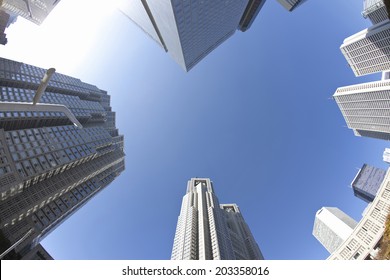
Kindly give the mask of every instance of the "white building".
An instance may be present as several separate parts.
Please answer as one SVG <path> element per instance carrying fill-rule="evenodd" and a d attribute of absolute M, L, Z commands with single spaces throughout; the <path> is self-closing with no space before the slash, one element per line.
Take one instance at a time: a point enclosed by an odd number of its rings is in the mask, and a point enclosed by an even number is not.
<path fill-rule="evenodd" d="M 362 14 L 364 18 L 369 18 L 373 25 L 381 22 L 389 18 L 386 7 L 384 3 L 384 0 L 364 0 L 364 5 L 363 9 Z"/>
<path fill-rule="evenodd" d="M 322 207 L 316 214 L 314 223 L 313 232 L 314 237 L 328 250 L 328 252 L 332 253 L 349 237 L 357 223 L 356 221 L 339 209 L 334 207 Z"/>
<path fill-rule="evenodd" d="M 187 184 L 187 191 L 182 201 L 181 211 L 178 220 L 174 241 L 171 259 L 176 260 L 224 260 L 247 259 L 263 259 L 262 255 L 248 227 L 242 217 L 236 204 L 220 205 L 213 189 L 212 182 L 206 178 L 192 178 Z M 243 247 L 239 249 L 236 247 L 241 245 Z"/>
<path fill-rule="evenodd" d="M 385 148 L 383 155 L 383 161 L 384 161 L 388 163 L 390 163 L 390 148 Z"/>
<path fill-rule="evenodd" d="M 338 88 L 333 96 L 334 99 L 339 107 L 348 127 L 353 130 L 356 136 L 362 136 L 376 138 L 384 140 L 390 140 L 390 80 L 383 80 L 380 81 L 365 83 L 342 87 Z"/>
<path fill-rule="evenodd" d="M 378 72 L 390 70 L 390 20 L 388 19 L 383 21 L 357 33 L 345 39 L 343 43 L 340 47 L 342 53 L 356 76 L 360 76 Z"/>
<path fill-rule="evenodd" d="M 364 217 L 359 222 L 347 239 L 329 256 L 328 260 L 362 260 L 375 258 L 376 253 L 378 248 L 378 244 L 384 233 L 386 219 L 390 212 L 390 169 L 388 169 L 384 180 L 374 200 L 367 208 L 364 212 Z"/>
<path fill-rule="evenodd" d="M 37 1 L 15 0 L 2 0 L 0 3 L 0 10 L 3 10 L 11 15 L 17 15 L 22 17 L 37 24 L 41 24 L 53 9 L 59 2 L 61 0 L 41 0 Z"/>
<path fill-rule="evenodd" d="M 235 33 L 240 26 L 241 18 L 245 16 L 244 23 L 245 31 L 253 21 L 252 17 L 256 16 L 264 1 L 260 4 L 252 5 L 253 0 L 224 0 L 202 1 L 162 0 L 157 1 L 151 0 L 127 0 L 122 2 L 121 7 L 121 11 L 142 29 L 162 47 L 168 52 L 173 59 L 187 72 L 218 46 Z M 245 10 L 249 4 L 253 12 Z"/>

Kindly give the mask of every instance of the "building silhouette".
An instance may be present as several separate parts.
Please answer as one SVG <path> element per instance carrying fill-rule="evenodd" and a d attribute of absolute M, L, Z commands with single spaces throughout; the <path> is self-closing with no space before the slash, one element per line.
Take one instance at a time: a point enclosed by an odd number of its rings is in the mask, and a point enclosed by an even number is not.
<path fill-rule="evenodd" d="M 115 126 L 115 115 L 110 106 L 110 97 L 106 92 L 75 78 L 58 73 L 53 73 L 44 93 L 38 102 L 34 105 L 37 90 L 42 84 L 41 80 L 45 73 L 44 69 L 0 57 L 0 190 L 1 194 L 0 213 L 1 253 L 8 248 L 13 248 L 8 257 L 21 258 L 34 249 L 44 237 L 109 184 L 124 170 L 124 150 L 123 137 Z"/>
<path fill-rule="evenodd" d="M 237 205 L 233 204 L 224 204 L 220 205 L 213 188 L 212 182 L 206 178 L 192 178 L 187 184 L 187 191 L 182 201 L 182 205 L 177 224 L 171 259 L 176 260 L 224 260 L 247 259 L 263 259 L 261 252 L 241 214 Z"/>
<path fill-rule="evenodd" d="M 380 139 L 385 140 L 390 140 L 390 114 L 388 113 L 390 109 L 390 80 L 384 80 L 347 86 L 338 88 L 333 96 L 345 120 L 348 127 L 353 130 L 355 135 Z"/>
<path fill-rule="evenodd" d="M 342 211 L 335 207 L 323 207 L 317 211 L 315 218 L 313 230 L 313 236 L 325 247 L 328 252 L 333 253 L 350 235 L 357 224 L 357 222 Z"/>
<path fill-rule="evenodd" d="M 355 177 L 351 184 L 355 196 L 363 200 L 368 203 L 372 202 L 375 198 L 376 194 L 380 187 L 384 179 L 386 174 L 386 170 L 379 168 L 374 167 L 367 164 L 364 164 Z"/>
<path fill-rule="evenodd" d="M 155 41 L 161 47 L 187 72 L 191 69 L 200 61 L 222 43 L 234 34 L 237 29 L 244 31 L 249 28 L 265 2 L 265 0 L 253 0 L 227 1 L 223 0 L 203 1 L 159 0 L 160 1 L 144 0 L 132 0 L 128 1 L 122 1 L 121 11 Z"/>

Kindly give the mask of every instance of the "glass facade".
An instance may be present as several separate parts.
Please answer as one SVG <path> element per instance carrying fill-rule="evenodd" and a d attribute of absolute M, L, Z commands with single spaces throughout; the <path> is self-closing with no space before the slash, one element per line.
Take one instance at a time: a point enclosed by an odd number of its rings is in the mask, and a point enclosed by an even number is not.
<path fill-rule="evenodd" d="M 121 9 L 123 13 L 131 19 L 170 54 L 170 55 L 184 70 L 188 71 L 235 32 L 240 25 L 240 21 L 249 2 L 248 0 L 219 0 L 209 1 L 187 0 L 161 0 L 157 1 L 143 0 L 131 0 L 123 4 Z"/>

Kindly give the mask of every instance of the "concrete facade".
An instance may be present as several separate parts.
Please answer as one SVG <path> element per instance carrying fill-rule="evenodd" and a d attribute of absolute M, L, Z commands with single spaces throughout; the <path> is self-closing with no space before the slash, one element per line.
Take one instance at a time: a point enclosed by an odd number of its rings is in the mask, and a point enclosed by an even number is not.
<path fill-rule="evenodd" d="M 360 76 L 390 70 L 390 19 L 377 23 L 371 27 L 361 31 L 345 39 L 343 43 L 339 48 L 356 76 Z"/>
<path fill-rule="evenodd" d="M 313 236 L 331 253 L 335 251 L 349 236 L 352 232 L 357 223 L 356 221 L 339 209 L 334 207 L 323 207 L 317 211 L 315 218 L 313 230 Z"/>
<path fill-rule="evenodd" d="M 336 102 L 345 120 L 348 127 L 353 130 L 355 135 L 380 139 L 385 140 L 390 140 L 390 114 L 388 113 L 390 109 L 390 80 L 382 80 L 380 81 L 365 83 L 342 87 L 339 87 L 334 94 L 333 98 Z"/>
<path fill-rule="evenodd" d="M 74 78 L 55 72 L 38 104 L 33 105 L 35 93 L 45 72 L 42 68 L 6 59 L 0 58 L 0 190 L 1 194 L 0 209 L 0 231 L 9 244 L 18 244 L 14 251 L 21 256 L 27 255 L 43 238 L 111 182 L 124 170 L 124 139 L 115 126 L 115 115 L 110 106 L 110 96 L 103 90 Z M 64 108 L 75 117 L 80 125 L 76 127 L 64 111 L 45 110 L 53 106 Z"/>
<path fill-rule="evenodd" d="M 187 184 L 187 191 L 185 196 L 183 197 L 181 209 L 177 224 L 171 258 L 173 260 L 224 260 L 247 259 L 264 259 L 248 227 L 240 214 L 238 206 L 234 204 L 220 205 L 218 199 L 215 194 L 212 183 L 209 178 L 192 178 Z"/>
<path fill-rule="evenodd" d="M 350 235 L 329 257 L 328 260 L 362 260 L 375 258 L 377 247 L 380 240 L 382 238 L 385 227 L 385 222 L 387 217 L 390 212 L 390 169 L 388 169 L 384 180 L 373 202 L 369 205 L 364 214 L 364 217 L 359 222 Z"/>

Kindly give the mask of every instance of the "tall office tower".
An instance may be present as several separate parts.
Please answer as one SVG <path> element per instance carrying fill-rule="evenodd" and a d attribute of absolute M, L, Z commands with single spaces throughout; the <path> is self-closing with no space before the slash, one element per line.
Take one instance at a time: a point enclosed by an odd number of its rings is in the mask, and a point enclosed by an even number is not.
<path fill-rule="evenodd" d="M 235 204 L 221 204 L 220 206 L 223 211 L 224 209 L 225 217 L 226 221 L 235 256 L 236 259 L 245 260 L 260 260 L 264 259 L 264 258 L 253 236 L 240 211 L 239 207 Z"/>
<path fill-rule="evenodd" d="M 244 32 L 250 28 L 264 4 L 265 4 L 266 0 L 250 0 L 240 20 L 239 26 L 239 30 L 243 32 Z"/>
<path fill-rule="evenodd" d="M 343 43 L 340 47 L 342 53 L 356 76 L 360 76 L 390 70 L 390 20 L 387 19 L 355 34 L 345 39 Z"/>
<path fill-rule="evenodd" d="M 384 0 L 364 0 L 364 5 L 362 14 L 364 18 L 369 18 L 373 25 L 383 21 L 387 19 L 389 19 L 389 17 L 386 6 L 385 5 Z"/>
<path fill-rule="evenodd" d="M 300 5 L 307 1 L 305 0 L 277 0 L 281 5 L 289 11 L 292 11 Z"/>
<path fill-rule="evenodd" d="M 334 100 L 336 101 L 349 128 L 353 130 L 356 136 L 362 136 L 386 140 L 390 140 L 390 117 L 389 113 L 390 107 L 390 80 L 378 81 L 342 87 L 338 88 L 333 96 Z"/>
<path fill-rule="evenodd" d="M 385 148 L 383 155 L 383 161 L 384 161 L 388 163 L 390 163 L 390 148 Z"/>
<path fill-rule="evenodd" d="M 41 0 L 37 1 L 21 0 L 0 0 L 0 9 L 6 12 L 11 15 L 17 15 L 22 17 L 39 25 L 43 22 L 48 15 L 59 2 L 61 0 Z"/>
<path fill-rule="evenodd" d="M 357 222 L 339 209 L 334 207 L 323 207 L 317 211 L 315 218 L 313 230 L 313 236 L 326 248 L 328 252 L 333 253 L 350 235 L 353 231 L 357 224 Z"/>
<path fill-rule="evenodd" d="M 121 11 L 136 24 L 155 41 L 186 71 L 188 71 L 223 42 L 235 33 L 238 28 L 245 30 L 248 28 L 261 7 L 264 1 L 242 0 L 185 1 L 181 0 L 161 0 L 157 1 L 149 0 L 127 0 L 122 2 L 121 7 Z"/>
<path fill-rule="evenodd" d="M 44 69 L 6 59 L 0 58 L 0 191 L 1 195 L 0 208 L 0 227 L 1 253 L 8 248 L 13 249 L 10 254 L 15 258 L 23 258 L 51 231 L 115 179 L 124 169 L 124 139 L 115 126 L 115 115 L 110 106 L 110 96 L 104 91 L 82 81 L 59 73 L 53 73 L 45 91 L 39 102 L 35 94 L 38 87 L 42 86 L 41 80 L 45 73 Z"/>
<path fill-rule="evenodd" d="M 229 260 L 262 257 L 261 253 L 256 244 L 237 207 L 226 206 L 220 205 L 214 192 L 212 183 L 210 179 L 202 178 L 192 178 L 187 184 L 187 191 L 185 196 L 183 197 L 181 211 L 178 220 L 174 241 L 171 259 L 176 260 Z M 234 249 L 241 244 L 246 248 Z M 232 211 L 238 211 L 234 215 Z"/>
<path fill-rule="evenodd" d="M 365 164 L 364 163 L 362 167 L 358 172 L 351 184 L 355 196 L 369 203 L 375 199 L 376 194 L 382 183 L 384 179 L 386 174 L 386 170 L 378 168 Z"/>

